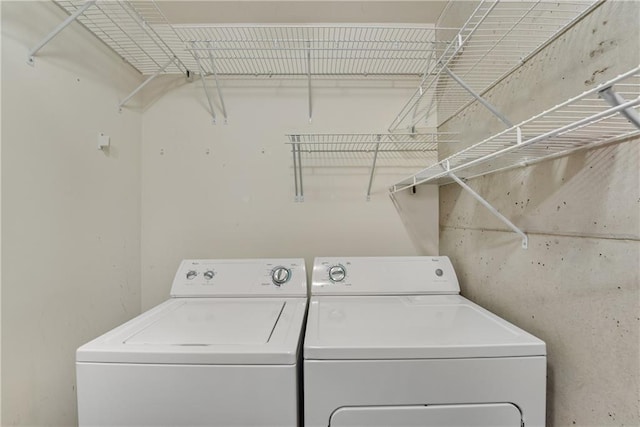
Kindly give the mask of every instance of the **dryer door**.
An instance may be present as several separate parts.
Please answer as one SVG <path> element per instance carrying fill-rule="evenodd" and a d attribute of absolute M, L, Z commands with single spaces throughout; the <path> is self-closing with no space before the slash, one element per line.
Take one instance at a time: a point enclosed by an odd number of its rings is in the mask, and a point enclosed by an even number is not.
<path fill-rule="evenodd" d="M 522 415 L 520 411 L 515 405 L 508 403 L 498 404 L 461 404 L 417 406 L 387 406 L 365 407 L 344 407 L 335 411 L 330 418 L 330 427 L 471 427 L 522 427 Z"/>

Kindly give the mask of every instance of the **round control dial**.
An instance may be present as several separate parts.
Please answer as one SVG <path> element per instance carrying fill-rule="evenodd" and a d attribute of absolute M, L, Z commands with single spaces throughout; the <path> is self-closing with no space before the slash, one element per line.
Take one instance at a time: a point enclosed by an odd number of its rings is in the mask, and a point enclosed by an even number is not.
<path fill-rule="evenodd" d="M 275 286 L 280 286 L 285 283 L 290 279 L 291 273 L 289 269 L 285 267 L 280 266 L 274 268 L 271 273 L 271 277 L 273 282 Z"/>
<path fill-rule="evenodd" d="M 186 277 L 189 281 L 190 280 L 194 279 L 197 275 L 198 274 L 195 270 L 191 270 L 186 273 Z"/>
<path fill-rule="evenodd" d="M 329 278 L 332 282 L 340 282 L 344 280 L 346 276 L 346 270 L 344 266 L 338 264 L 330 267 L 328 272 Z"/>
<path fill-rule="evenodd" d="M 215 275 L 214 271 L 210 270 L 208 270 L 203 274 L 206 280 L 211 280 Z"/>

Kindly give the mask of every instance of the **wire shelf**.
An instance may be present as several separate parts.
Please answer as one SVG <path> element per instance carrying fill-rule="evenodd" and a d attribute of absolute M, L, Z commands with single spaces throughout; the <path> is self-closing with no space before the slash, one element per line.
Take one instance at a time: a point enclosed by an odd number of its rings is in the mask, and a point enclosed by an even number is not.
<path fill-rule="evenodd" d="M 439 143 L 457 142 L 457 133 L 392 134 L 341 133 L 343 134 L 288 134 L 289 144 L 297 144 L 301 147 L 302 151 L 307 153 L 320 152 L 330 153 L 335 152 L 373 152 L 378 146 L 378 152 L 413 152 L 436 151 Z"/>
<path fill-rule="evenodd" d="M 250 26 L 175 26 L 176 31 L 187 44 L 192 55 L 200 60 L 205 72 L 221 75 L 290 76 L 420 76 L 436 55 L 435 30 L 432 26 L 415 27 L 381 26 L 265 26 L 254 25 Z"/>
<path fill-rule="evenodd" d="M 549 159 L 567 155 L 577 150 L 614 142 L 640 135 L 640 73 L 640 66 L 603 84 L 485 140 L 464 149 L 396 184 L 390 189 L 393 193 L 418 184 L 434 182 L 444 184 L 452 182 L 449 172 L 460 178 L 471 178 L 526 165 Z M 613 90 L 618 97 L 618 102 L 613 106 L 602 96 L 609 90 Z"/>
<path fill-rule="evenodd" d="M 188 70 L 223 76 L 360 76 L 423 78 L 419 88 L 399 116 L 401 122 L 412 112 L 411 122 L 433 113 L 435 104 L 423 99 L 425 91 L 434 93 L 441 117 L 451 116 L 462 104 L 470 101 L 469 95 L 441 73 L 443 66 L 458 74 L 474 88 L 480 91 L 497 80 L 592 4 L 581 0 L 563 0 L 551 3 L 543 0 L 533 3 L 483 0 L 462 29 L 429 26 L 341 25 L 292 26 L 288 25 L 172 25 L 161 11 L 161 3 L 154 0 L 100 0 L 77 17 L 81 23 L 144 75 L 184 73 Z M 71 15 L 85 4 L 85 0 L 55 0 Z M 162 68 L 167 61 L 175 57 L 175 63 Z M 452 43 L 445 35 L 458 35 Z M 395 130 L 401 123 L 393 124 Z"/>
<path fill-rule="evenodd" d="M 148 75 L 156 73 L 170 59 L 177 58 L 173 64 L 165 68 L 163 72 L 169 74 L 184 73 L 187 69 L 182 59 L 185 55 L 183 51 L 183 43 L 154 1 L 136 0 L 138 1 L 98 1 L 92 6 L 85 10 L 78 18 L 79 22 L 111 48 L 125 60 L 143 74 Z M 53 0 L 71 15 L 82 7 L 86 1 L 70 0 Z"/>
<path fill-rule="evenodd" d="M 344 167 L 369 169 L 369 183 L 366 195 L 370 197 L 372 184 L 376 170 L 382 168 L 394 168 L 406 171 L 408 167 L 414 170 L 424 165 L 425 162 L 436 162 L 438 145 L 442 143 L 453 143 L 458 142 L 457 133 L 385 134 L 344 133 L 340 134 L 291 134 L 287 135 L 292 152 L 296 194 L 296 200 L 303 200 L 302 168 L 340 168 Z"/>
<path fill-rule="evenodd" d="M 152 75 L 160 70 L 164 74 L 172 74 L 201 69 L 206 74 L 217 74 L 221 76 L 368 76 L 419 77 L 435 57 L 436 49 L 434 26 L 327 25 L 323 26 L 203 25 L 171 25 L 155 0 L 113 1 L 97 1 L 77 18 L 84 26 L 144 75 Z M 53 0 L 70 14 L 83 7 L 85 0 Z M 176 64 L 161 70 L 162 65 L 173 56 L 177 58 Z"/>
<path fill-rule="evenodd" d="M 497 0 L 483 0 L 478 6 L 450 44 L 440 52 L 437 60 L 430 63 L 419 86 L 389 126 L 390 131 L 414 128 L 429 117 L 437 117 L 437 123 L 442 124 L 475 100 L 468 90 L 462 87 L 450 73 L 462 80 L 472 91 L 481 96 L 526 60 L 560 35 L 567 28 L 592 9 L 599 2 L 580 0 L 563 0 L 551 2 L 540 0 L 532 2 L 501 2 Z M 455 5 L 446 9 L 439 21 L 447 21 L 447 14 L 454 14 Z"/>

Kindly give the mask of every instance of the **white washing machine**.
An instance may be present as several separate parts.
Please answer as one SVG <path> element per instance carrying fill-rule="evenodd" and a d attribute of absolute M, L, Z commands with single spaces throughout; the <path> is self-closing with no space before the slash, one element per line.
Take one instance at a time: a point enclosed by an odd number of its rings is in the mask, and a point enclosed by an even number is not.
<path fill-rule="evenodd" d="M 337 258 L 316 258 L 312 276 L 312 285 L 304 348 L 304 427 L 543 427 L 545 423 L 546 351 L 544 342 L 459 295 L 459 286 L 453 267 L 446 257 Z"/>
<path fill-rule="evenodd" d="M 176 273 L 171 292 L 171 299 L 81 347 L 77 351 L 76 360 L 79 426 L 243 426 L 283 427 L 299 425 L 299 360 L 303 327 L 307 305 L 307 291 L 304 259 L 263 259 L 259 260 L 184 260 Z"/>

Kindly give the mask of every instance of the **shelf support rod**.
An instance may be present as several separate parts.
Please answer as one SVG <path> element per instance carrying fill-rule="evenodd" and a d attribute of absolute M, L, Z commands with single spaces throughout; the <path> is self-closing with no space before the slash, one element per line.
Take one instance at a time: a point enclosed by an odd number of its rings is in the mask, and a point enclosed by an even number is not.
<path fill-rule="evenodd" d="M 370 201 L 370 197 L 373 180 L 376 167 L 377 160 L 381 138 L 381 135 L 377 135 L 377 142 L 375 148 L 372 165 L 369 182 L 368 185 L 367 193 L 366 198 L 367 196 L 367 201 Z"/>
<path fill-rule="evenodd" d="M 119 105 L 118 104 L 119 111 L 122 111 L 122 107 L 126 104 L 140 91 L 149 83 L 158 76 L 170 65 L 174 63 L 177 58 L 173 57 L 152 75 L 147 78 L 147 79 L 128 95 L 125 99 L 121 101 Z"/>
<path fill-rule="evenodd" d="M 312 103 L 311 70 L 311 43 L 307 40 L 307 66 L 308 88 L 308 101 L 309 119 L 309 123 L 313 122 L 312 121 Z"/>
<path fill-rule="evenodd" d="M 297 153 L 298 159 L 297 164 L 298 162 L 298 179 L 300 188 L 299 197 L 299 201 L 302 202 L 304 201 L 303 183 L 302 176 L 302 169 L 301 156 L 300 139 L 298 135 Z"/>
<path fill-rule="evenodd" d="M 513 125 L 500 111 L 478 94 L 470 87 L 458 76 L 452 72 L 449 68 L 445 66 L 444 71 L 464 89 L 468 92 L 479 102 L 504 123 L 508 127 L 506 128 L 511 128 Z"/>
<path fill-rule="evenodd" d="M 61 23 L 48 35 L 37 45 L 28 53 L 28 57 L 27 64 L 34 66 L 35 57 L 36 53 L 48 43 L 73 21 L 75 20 L 90 7 L 96 3 L 96 0 L 87 0 L 81 7 L 77 9 L 74 13 L 69 16 Z"/>
<path fill-rule="evenodd" d="M 293 157 L 294 180 L 295 192 L 295 196 L 294 201 L 297 202 L 299 201 L 298 179 L 297 155 L 296 150 L 296 145 L 297 144 L 293 143 L 291 144 Z M 292 140 L 295 141 L 297 137 L 296 135 L 292 135 Z"/>
<path fill-rule="evenodd" d="M 195 59 L 197 64 L 198 72 L 200 76 L 203 88 L 210 108 L 210 112 L 212 116 L 212 123 L 216 125 L 216 116 L 212 101 L 209 93 L 207 89 L 203 69 L 201 64 L 200 59 L 195 49 L 193 55 Z"/>
<path fill-rule="evenodd" d="M 528 237 L 525 233 L 502 214 L 476 192 L 453 173 L 449 171 L 449 165 L 447 161 L 444 166 L 448 176 L 461 186 L 466 191 L 471 195 L 494 215 L 509 227 L 514 232 L 521 236 L 522 240 L 522 249 L 528 249 Z"/>
<path fill-rule="evenodd" d="M 215 47 L 211 43 L 209 51 L 209 57 L 214 77 L 219 98 L 220 98 L 221 105 L 224 119 L 226 125 L 228 122 L 227 112 L 222 91 L 219 81 L 213 53 L 213 48 Z"/>
<path fill-rule="evenodd" d="M 627 102 L 621 95 L 614 91 L 611 86 L 602 90 L 598 93 L 600 97 L 606 101 L 609 104 L 614 107 L 621 105 Z M 619 113 L 629 120 L 635 126 L 640 129 L 640 116 L 634 109 L 629 107 L 619 111 Z"/>

